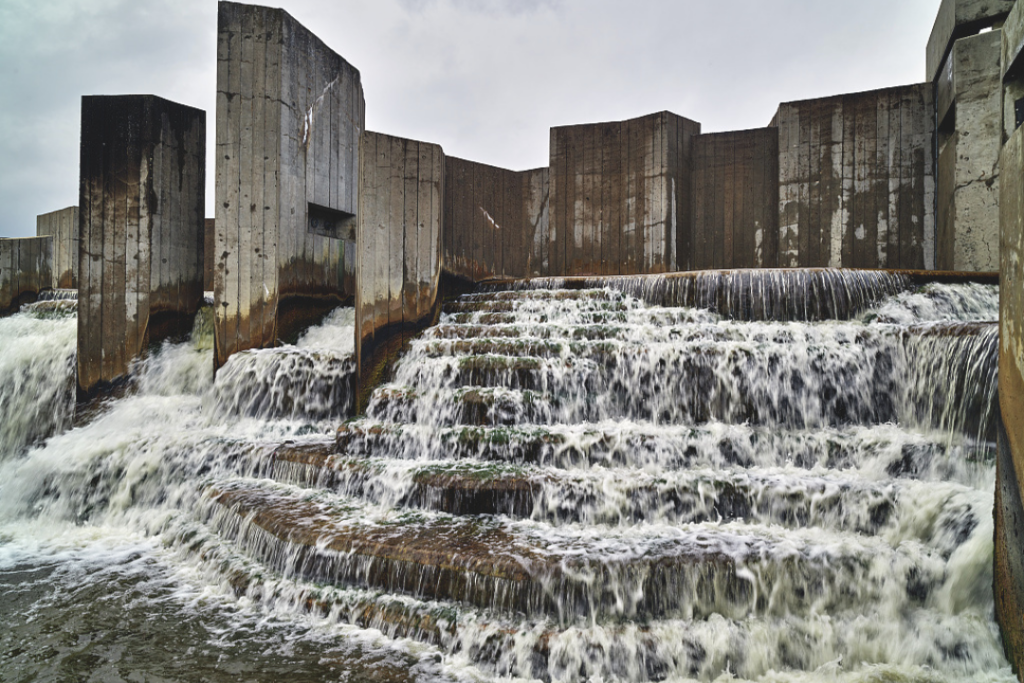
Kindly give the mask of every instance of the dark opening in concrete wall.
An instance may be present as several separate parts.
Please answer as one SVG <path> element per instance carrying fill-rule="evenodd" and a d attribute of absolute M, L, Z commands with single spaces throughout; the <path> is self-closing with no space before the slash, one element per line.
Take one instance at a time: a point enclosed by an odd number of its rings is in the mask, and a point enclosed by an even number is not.
<path fill-rule="evenodd" d="M 78 387 L 83 395 L 128 374 L 130 361 L 141 356 L 148 346 L 170 336 L 189 332 L 203 295 L 205 152 L 205 112 L 150 95 L 83 97 L 82 110 L 79 213 L 80 217 L 78 338 Z"/>

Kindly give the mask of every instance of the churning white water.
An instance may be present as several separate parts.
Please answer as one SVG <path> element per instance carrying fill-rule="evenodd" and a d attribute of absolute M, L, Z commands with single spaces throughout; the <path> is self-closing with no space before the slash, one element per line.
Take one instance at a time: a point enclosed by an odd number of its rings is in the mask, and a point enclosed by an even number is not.
<path fill-rule="evenodd" d="M 327 680 L 772 681 L 1012 681 L 994 622 L 991 590 L 993 485 L 991 426 L 995 387 L 996 288 L 939 284 L 910 292 L 904 283 L 854 277 L 826 305 L 805 293 L 801 308 L 748 305 L 758 279 L 746 273 L 736 296 L 705 288 L 744 315 L 651 303 L 653 296 L 695 296 L 647 284 L 482 292 L 449 305 L 440 323 L 415 340 L 363 416 L 351 421 L 352 313 L 337 312 L 291 347 L 237 354 L 213 377 L 208 344 L 168 344 L 138 367 L 132 390 L 82 426 L 54 425 L 44 444 L 22 425 L 0 453 L 0 613 L 12 629 L 0 638 L 0 665 L 13 679 Z M 71 321 L 62 359 L 73 358 L 74 320 L 21 315 L 0 322 L 0 342 L 31 349 L 10 372 L 62 352 L 30 339 L 56 338 L 56 327 Z M 811 319 L 825 307 L 843 320 L 759 322 L 766 310 Z M 29 405 L 53 372 L 14 392 L 11 405 Z M 25 327 L 2 326 L 25 316 Z"/>

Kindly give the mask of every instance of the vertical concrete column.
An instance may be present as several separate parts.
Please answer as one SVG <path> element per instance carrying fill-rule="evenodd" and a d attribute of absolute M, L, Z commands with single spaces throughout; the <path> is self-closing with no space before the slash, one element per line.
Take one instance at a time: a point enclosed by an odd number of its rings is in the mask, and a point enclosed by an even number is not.
<path fill-rule="evenodd" d="M 291 339 L 330 309 L 352 299 L 359 135 L 364 127 L 364 103 L 359 72 L 283 10 L 220 1 L 218 24 L 216 198 L 214 271 L 216 364 L 221 366 L 234 351 L 271 346 Z"/>
<path fill-rule="evenodd" d="M 548 169 L 517 172 L 448 156 L 445 163 L 444 242 L 444 268 L 450 273 L 476 281 L 491 277 L 524 277 L 547 274 Z"/>
<path fill-rule="evenodd" d="M 933 149 L 932 85 L 928 83 L 781 104 L 770 126 L 778 128 L 779 220 L 779 267 L 840 267 L 929 269 L 934 267 L 935 231 Z"/>
<path fill-rule="evenodd" d="M 687 268 L 691 257 L 691 139 L 700 133 L 700 124 L 667 111 L 627 121 L 560 127 L 551 129 L 550 166 L 550 273 L 554 275 L 657 273 Z"/>
<path fill-rule="evenodd" d="M 16 313 L 22 304 L 34 302 L 40 293 L 53 288 L 53 239 L 50 235 L 32 238 L 0 238 L 0 316 Z"/>
<path fill-rule="evenodd" d="M 189 331 L 202 298 L 205 149 L 205 112 L 150 95 L 83 97 L 82 112 L 79 212 L 80 220 L 78 344 L 78 388 L 82 397 L 128 374 L 130 362 L 144 354 L 149 344 Z"/>
<path fill-rule="evenodd" d="M 77 205 L 60 210 L 37 216 L 37 236 L 44 236 L 48 235 L 53 237 L 53 265 L 54 287 L 65 289 L 77 289 L 79 234 L 79 213 Z"/>
<path fill-rule="evenodd" d="M 1002 30 L 996 29 L 954 41 L 936 83 L 938 167 L 938 190 L 937 219 L 938 226 L 937 267 L 944 270 L 995 271 L 999 266 L 998 246 L 999 156 L 1002 140 L 1002 104 L 1000 80 L 1000 66 Z"/>
<path fill-rule="evenodd" d="M 410 337 L 436 320 L 440 310 L 439 292 L 442 240 L 442 203 L 444 195 L 445 159 L 441 146 L 366 131 L 362 137 L 359 158 L 360 183 L 357 232 L 356 293 L 356 345 L 359 380 L 357 412 L 362 410 L 370 389 L 379 381 L 383 370 Z"/>
<path fill-rule="evenodd" d="M 1001 419 L 997 448 L 997 474 L 995 508 L 994 584 L 996 616 L 1001 628 L 1006 653 L 1020 680 L 1024 671 L 1024 505 L 1021 500 L 1024 489 L 1024 340 L 1024 131 L 1021 99 L 1024 95 L 1024 4 L 1017 3 L 1006 21 L 1002 38 L 1002 87 L 1005 100 L 1002 128 L 1007 138 L 1001 152 L 999 175 L 999 258 L 1000 280 L 999 405 Z"/>
<path fill-rule="evenodd" d="M 691 221 L 692 235 L 690 269 L 775 267 L 778 263 L 779 170 L 778 128 L 765 128 L 694 136 Z"/>

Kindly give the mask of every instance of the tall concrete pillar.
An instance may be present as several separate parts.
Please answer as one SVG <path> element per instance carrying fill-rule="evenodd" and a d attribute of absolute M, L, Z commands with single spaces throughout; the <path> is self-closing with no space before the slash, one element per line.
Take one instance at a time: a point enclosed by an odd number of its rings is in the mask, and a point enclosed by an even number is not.
<path fill-rule="evenodd" d="M 235 351 L 272 346 L 292 338 L 330 309 L 352 299 L 355 262 L 355 225 L 359 136 L 364 128 L 364 102 L 359 72 L 283 10 L 220 1 L 218 26 L 216 197 L 214 270 L 216 363 L 220 367 Z"/>
<path fill-rule="evenodd" d="M 662 112 L 626 121 L 552 128 L 551 132 L 550 165 L 549 273 L 555 275 L 656 273 L 689 268 L 690 256 L 691 139 L 700 133 L 700 124 L 668 112 Z"/>
<path fill-rule="evenodd" d="M 202 284 L 205 156 L 205 112 L 150 95 L 83 96 L 82 109 L 79 210 L 80 224 L 78 342 L 78 386 L 81 397 L 128 375 L 130 362 L 144 354 L 148 346 L 163 339 L 190 331 L 203 294 Z"/>
<path fill-rule="evenodd" d="M 491 277 L 507 277 L 512 278 L 548 275 L 549 170 L 545 168 L 517 172 L 453 157 L 445 157 L 444 236 L 443 264 L 446 271 L 457 276 L 477 281 Z"/>
<path fill-rule="evenodd" d="M 1002 36 L 1002 88 L 1007 105 L 1003 107 L 1003 130 L 1007 140 L 1001 151 L 999 201 L 1000 336 L 999 351 L 999 407 L 1001 418 L 997 448 L 997 473 L 995 511 L 994 584 L 996 616 L 1001 628 L 1006 653 L 1019 679 L 1024 679 L 1024 506 L 1021 501 L 1024 490 L 1024 344 L 1024 131 L 1021 101 L 1024 89 L 1024 4 L 1018 3 L 1007 19 Z"/>
<path fill-rule="evenodd" d="M 931 83 L 925 83 L 781 104 L 771 124 L 778 129 L 779 267 L 839 267 L 932 269 L 935 264 L 935 188 L 933 138 L 933 96 Z"/>
<path fill-rule="evenodd" d="M 0 238 L 0 316 L 16 313 L 22 304 L 34 302 L 40 293 L 53 288 L 53 238 L 48 236 L 29 238 Z"/>
<path fill-rule="evenodd" d="M 1003 139 L 1000 85 L 1001 27 L 1014 2 L 1002 0 L 946 0 L 941 7 L 928 47 L 928 69 L 935 86 L 937 169 L 937 226 L 936 267 L 943 270 L 994 271 L 999 267 L 998 244 L 999 154 Z"/>
<path fill-rule="evenodd" d="M 382 368 L 396 356 L 403 343 L 436 320 L 440 310 L 439 290 L 442 241 L 442 204 L 444 195 L 445 159 L 441 146 L 366 131 L 362 137 L 359 156 L 360 178 L 357 237 L 356 300 L 356 346 L 359 381 L 357 410 L 363 410 L 370 389 L 380 377 Z"/>
<path fill-rule="evenodd" d="M 53 237 L 53 265 L 54 287 L 65 289 L 75 289 L 78 285 L 79 214 L 77 205 L 37 216 L 37 236 L 44 236 L 48 235 Z"/>

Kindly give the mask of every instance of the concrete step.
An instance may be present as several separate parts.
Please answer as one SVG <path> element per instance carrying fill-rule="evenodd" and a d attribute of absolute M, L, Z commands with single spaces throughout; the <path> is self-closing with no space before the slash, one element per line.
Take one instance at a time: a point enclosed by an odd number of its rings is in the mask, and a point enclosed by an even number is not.
<path fill-rule="evenodd" d="M 892 478 L 931 481 L 963 481 L 986 469 L 994 454 L 985 444 L 951 443 L 947 433 L 923 434 L 889 424 L 841 429 L 791 430 L 714 422 L 699 426 L 654 426 L 626 421 L 573 426 L 524 424 L 502 427 L 441 427 L 401 425 L 367 419 L 346 423 L 337 430 L 337 452 L 351 458 L 392 458 L 398 460 L 452 461 L 459 460 L 541 465 L 569 470 L 577 468 L 637 468 L 655 472 L 713 469 L 794 467 L 800 469 L 856 470 L 873 481 Z"/>
<path fill-rule="evenodd" d="M 792 528 L 816 527 L 921 542 L 948 555 L 965 542 L 986 513 L 977 509 L 968 487 L 947 483 L 942 505 L 934 505 L 934 484 L 923 482 L 869 479 L 853 471 L 838 473 L 810 472 L 791 467 L 713 470 L 652 471 L 627 468 L 566 469 L 468 460 L 431 462 L 352 457 L 287 443 L 274 451 L 267 475 L 283 483 L 324 488 L 377 505 L 431 510 L 458 515 L 499 514 L 514 518 L 529 518 L 556 526 L 572 524 L 627 526 L 640 523 L 682 524 L 741 521 Z"/>
<path fill-rule="evenodd" d="M 703 619 L 715 613 L 730 618 L 803 612 L 810 603 L 823 612 L 857 608 L 884 599 L 911 607 L 923 605 L 944 580 L 945 562 L 919 545 L 904 544 L 894 549 L 879 539 L 813 530 L 780 532 L 771 528 L 739 524 L 690 525 L 682 527 L 643 525 L 616 532 L 603 528 L 559 528 L 534 522 L 505 523 L 490 517 L 457 517 L 360 506 L 349 499 L 249 482 L 221 483 L 209 492 L 213 510 L 207 521 L 227 540 L 235 542 L 245 553 L 287 577 L 335 585 L 354 585 L 427 599 L 450 600 L 503 613 L 517 612 L 532 618 L 545 616 L 564 626 L 585 618 L 600 622 L 668 618 Z M 889 571 L 876 571 L 881 562 Z"/>
<path fill-rule="evenodd" d="M 807 612 L 759 616 L 738 620 L 713 614 L 701 619 L 671 618 L 599 623 L 583 618 L 564 625 L 549 617 L 525 618 L 522 614 L 494 612 L 464 604 L 386 594 L 374 589 L 313 583 L 287 578 L 237 551 L 236 545 L 208 533 L 201 540 L 191 539 L 193 554 L 202 557 L 207 572 L 222 575 L 238 596 L 266 604 L 288 604 L 322 619 L 377 630 L 390 639 L 411 639 L 431 644 L 450 654 L 462 656 L 484 671 L 499 676 L 544 680 L 600 680 L 662 681 L 678 679 L 714 680 L 726 673 L 755 681 L 772 671 L 821 669 L 840 657 L 866 667 L 896 660 L 909 649 L 932 653 L 935 668 L 967 675 L 1000 654 L 994 651 L 988 623 L 972 612 L 953 614 L 938 607 L 911 608 L 899 619 L 887 619 L 889 612 L 865 614 L 853 609 L 825 614 Z M 861 680 L 863 672 L 853 672 L 850 678 L 836 677 L 842 683 Z"/>
<path fill-rule="evenodd" d="M 626 298 L 623 293 L 610 289 L 596 288 L 594 289 L 577 289 L 573 290 L 559 289 L 515 290 L 485 291 L 466 294 L 458 298 L 460 302 L 535 301 L 622 301 Z"/>
<path fill-rule="evenodd" d="M 518 300 L 489 300 L 485 299 L 469 300 L 464 298 L 443 304 L 443 312 L 451 314 L 486 312 L 491 313 L 524 312 L 544 315 L 557 310 L 560 315 L 565 313 L 565 306 L 571 306 L 576 313 L 611 312 L 624 312 L 636 306 L 631 306 L 621 298 L 615 299 L 553 299 L 544 297 Z"/>

